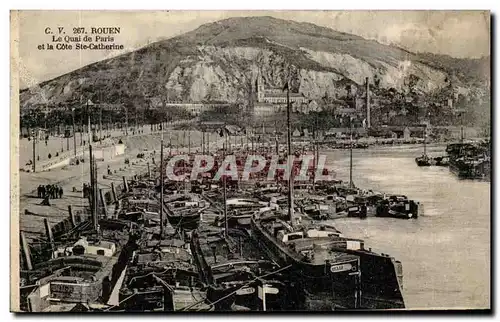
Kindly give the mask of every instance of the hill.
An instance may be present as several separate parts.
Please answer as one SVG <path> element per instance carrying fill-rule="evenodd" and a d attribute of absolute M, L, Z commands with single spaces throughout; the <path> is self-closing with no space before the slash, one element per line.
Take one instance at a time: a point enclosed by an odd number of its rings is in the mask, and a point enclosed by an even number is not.
<path fill-rule="evenodd" d="M 223 101 L 247 103 L 252 93 L 257 76 L 261 75 L 267 87 L 280 87 L 289 74 L 291 79 L 292 89 L 311 99 L 319 99 L 326 96 L 340 98 L 351 95 L 352 88 L 362 91 L 365 77 L 376 80 L 378 89 L 404 93 L 409 91 L 442 99 L 459 95 L 466 97 L 489 95 L 489 57 L 478 60 L 453 58 L 448 56 L 412 53 L 406 50 L 312 24 L 266 17 L 244 17 L 227 19 L 203 25 L 188 33 L 152 44 L 132 52 L 92 64 L 40 84 L 39 88 L 22 90 L 20 94 L 21 108 L 43 102 L 42 95 L 52 104 L 76 101 L 83 95 L 95 101 L 101 101 L 112 104 L 118 103 L 146 107 L 152 100 L 187 101 Z"/>

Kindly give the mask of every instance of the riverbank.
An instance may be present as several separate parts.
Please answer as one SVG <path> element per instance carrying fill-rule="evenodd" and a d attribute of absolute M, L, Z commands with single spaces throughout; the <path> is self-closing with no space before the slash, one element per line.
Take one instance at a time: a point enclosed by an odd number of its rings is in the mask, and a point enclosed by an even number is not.
<path fill-rule="evenodd" d="M 83 162 L 77 165 L 68 165 L 48 171 L 38 172 L 19 172 L 19 200 L 18 209 L 20 230 L 26 233 L 28 238 L 44 235 L 44 227 L 43 221 L 46 217 L 52 225 L 57 223 L 68 216 L 68 205 L 72 206 L 74 211 L 83 211 L 88 205 L 88 201 L 82 194 L 83 183 L 90 182 L 89 162 Z M 115 143 L 122 142 L 126 146 L 124 154 L 109 160 L 97 162 L 98 182 L 98 187 L 106 192 L 111 190 L 111 182 L 116 186 L 122 184 L 123 176 L 130 179 L 135 175 L 147 172 L 148 162 L 150 167 L 154 172 L 153 157 L 156 164 L 159 163 L 161 132 L 155 132 L 140 135 L 120 136 L 111 139 Z M 189 149 L 187 139 L 184 135 L 185 131 L 177 130 L 170 130 L 163 133 L 164 145 L 164 153 L 168 155 L 170 153 L 185 152 Z M 50 200 L 51 206 L 44 206 L 40 204 L 43 199 L 37 198 L 36 190 L 38 185 L 55 184 L 63 188 L 64 194 L 63 198 Z M 202 134 L 198 131 L 191 131 L 192 152 L 201 151 L 201 142 Z M 214 150 L 222 147 L 222 140 L 216 133 L 212 133 L 207 139 L 207 146 Z M 145 154 L 143 158 L 136 158 L 139 153 Z M 177 148 L 171 149 L 167 146 L 171 145 Z M 108 166 L 112 174 L 107 174 Z M 155 150 L 156 158 L 152 155 Z M 124 162 L 128 159 L 129 163 Z M 99 143 L 95 143 L 97 147 Z"/>

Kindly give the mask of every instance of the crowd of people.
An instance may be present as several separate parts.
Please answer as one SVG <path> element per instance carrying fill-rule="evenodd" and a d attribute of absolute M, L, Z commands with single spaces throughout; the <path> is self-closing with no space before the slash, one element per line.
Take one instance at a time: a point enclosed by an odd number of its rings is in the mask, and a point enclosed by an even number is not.
<path fill-rule="evenodd" d="M 57 185 L 53 184 L 48 184 L 50 185 L 39 185 L 37 189 L 37 194 L 38 198 L 45 198 L 47 197 L 51 199 L 58 199 L 62 198 L 63 194 L 63 188 Z"/>

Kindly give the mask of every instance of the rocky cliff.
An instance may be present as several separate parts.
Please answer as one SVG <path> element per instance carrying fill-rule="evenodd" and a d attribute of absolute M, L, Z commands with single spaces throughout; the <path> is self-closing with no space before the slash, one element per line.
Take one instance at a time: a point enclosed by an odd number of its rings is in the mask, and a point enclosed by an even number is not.
<path fill-rule="evenodd" d="M 44 97 L 51 103 L 62 103 L 76 100 L 82 95 L 110 103 L 128 103 L 146 107 L 152 97 L 173 101 L 225 101 L 247 103 L 254 89 L 256 77 L 260 74 L 267 87 L 282 87 L 286 78 L 291 78 L 292 89 L 311 99 L 326 97 L 345 97 L 352 88 L 362 90 L 365 77 L 377 82 L 379 88 L 404 92 L 412 83 L 412 90 L 422 94 L 429 94 L 457 92 L 467 95 L 472 91 L 489 92 L 489 58 L 480 60 L 457 59 L 445 56 L 415 54 L 397 47 L 385 45 L 353 35 L 338 32 L 311 24 L 288 21 L 267 17 L 249 17 L 228 19 L 204 25 L 189 33 L 153 44 L 123 55 L 95 63 L 43 83 L 36 88 L 20 91 L 22 107 L 42 102 Z"/>

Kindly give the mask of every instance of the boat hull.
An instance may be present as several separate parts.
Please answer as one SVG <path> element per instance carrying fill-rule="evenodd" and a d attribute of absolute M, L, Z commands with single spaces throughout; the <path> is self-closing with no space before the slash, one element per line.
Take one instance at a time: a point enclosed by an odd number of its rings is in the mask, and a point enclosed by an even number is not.
<path fill-rule="evenodd" d="M 343 250 L 346 252 L 360 257 L 361 282 L 361 289 L 362 293 L 361 300 L 361 307 L 372 309 L 398 309 L 405 308 L 404 299 L 402 293 L 402 264 L 393 258 L 387 255 L 376 254 L 368 251 L 358 250 Z"/>
<path fill-rule="evenodd" d="M 350 264 L 353 269 L 345 272 L 332 273 L 331 266 L 328 262 L 321 264 L 313 264 L 302 261 L 293 256 L 274 240 L 256 221 L 252 219 L 251 224 L 252 232 L 252 236 L 264 252 L 274 261 L 282 267 L 290 266 L 286 273 L 291 281 L 294 281 L 294 285 L 290 287 L 304 291 L 301 293 L 296 293 L 294 297 L 288 300 L 295 301 L 294 306 L 296 309 L 313 311 L 329 311 L 338 307 L 353 309 L 359 307 L 359 299 L 357 298 L 358 284 L 357 279 L 358 265 L 356 260 L 344 263 L 334 263 L 337 264 Z"/>
<path fill-rule="evenodd" d="M 420 167 L 424 167 L 431 166 L 431 164 L 429 160 L 428 159 L 416 158 L 415 160 L 416 164 Z"/>
<path fill-rule="evenodd" d="M 401 264 L 389 256 L 381 255 L 366 251 L 350 250 L 340 248 L 332 250 L 358 256 L 359 262 L 360 279 L 357 283 L 353 272 L 346 276 L 332 276 L 328 265 L 312 265 L 297 260 L 279 245 L 256 221 L 252 219 L 252 231 L 254 239 L 261 245 L 263 250 L 274 260 L 282 266 L 291 265 L 291 280 L 297 281 L 304 290 L 304 297 L 301 309 L 312 310 L 353 309 L 359 308 L 378 309 L 384 309 L 405 308 L 404 300 L 401 292 L 402 276 Z"/>
<path fill-rule="evenodd" d="M 170 224 L 174 227 L 180 227 L 187 230 L 192 230 L 197 229 L 200 221 L 200 216 L 199 212 L 194 214 L 184 215 L 177 215 L 167 214 L 167 218 L 168 218 Z"/>

